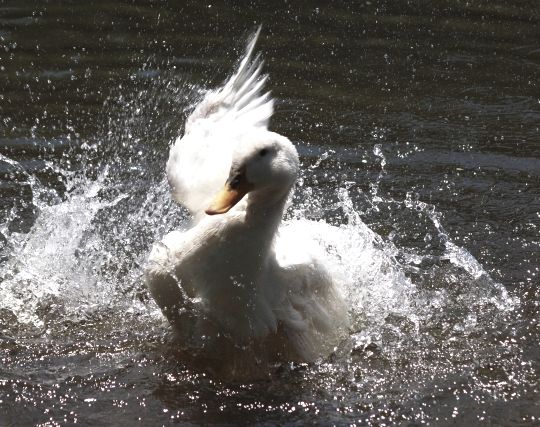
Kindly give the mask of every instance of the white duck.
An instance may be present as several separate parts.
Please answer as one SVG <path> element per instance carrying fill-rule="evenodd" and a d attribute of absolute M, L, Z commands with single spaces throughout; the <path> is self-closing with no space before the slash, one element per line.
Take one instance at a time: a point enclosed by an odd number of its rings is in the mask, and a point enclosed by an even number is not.
<path fill-rule="evenodd" d="M 267 76 L 262 76 L 260 56 L 252 57 L 259 29 L 248 44 L 247 51 L 236 72 L 221 89 L 209 91 L 187 120 L 184 136 L 178 139 L 171 149 L 167 167 L 167 174 L 174 198 L 189 209 L 195 218 L 194 226 L 185 232 L 173 231 L 153 247 L 145 276 L 153 297 L 169 321 L 185 335 L 204 337 L 206 350 L 220 352 L 218 358 L 239 358 L 239 354 L 249 353 L 259 361 L 312 361 L 329 354 L 342 336 L 347 324 L 347 312 L 334 282 L 314 250 L 306 250 L 304 242 L 279 243 L 279 228 L 289 195 L 299 172 L 299 162 L 296 149 L 287 138 L 268 130 L 268 121 L 273 112 L 273 101 L 268 93 L 260 94 Z M 229 351 L 224 350 L 225 340 L 229 345 Z M 237 367 L 244 370 L 243 361 Z"/>

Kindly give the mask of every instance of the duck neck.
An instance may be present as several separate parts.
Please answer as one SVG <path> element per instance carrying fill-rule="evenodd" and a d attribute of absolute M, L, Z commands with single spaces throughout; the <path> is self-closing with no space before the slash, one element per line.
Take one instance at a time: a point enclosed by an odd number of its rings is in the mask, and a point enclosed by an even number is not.
<path fill-rule="evenodd" d="M 249 197 L 246 209 L 246 224 L 254 227 L 262 232 L 268 233 L 272 235 L 276 232 L 284 213 L 286 203 L 290 190 L 290 188 L 285 191 L 277 194 L 271 190 L 263 190 L 251 193 Z"/>

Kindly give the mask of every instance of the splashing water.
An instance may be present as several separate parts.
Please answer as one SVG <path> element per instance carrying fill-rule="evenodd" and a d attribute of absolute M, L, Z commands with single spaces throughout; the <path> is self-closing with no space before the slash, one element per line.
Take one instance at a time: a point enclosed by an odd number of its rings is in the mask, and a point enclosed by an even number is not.
<path fill-rule="evenodd" d="M 88 308 L 94 306 L 105 306 L 113 291 L 112 284 L 103 281 L 98 272 L 106 257 L 111 255 L 100 251 L 104 246 L 100 238 L 95 232 L 93 223 L 99 211 L 113 207 L 128 196 L 124 194 L 110 201 L 100 199 L 99 194 L 104 185 L 106 170 L 97 180 L 89 182 L 78 179 L 70 183 L 73 189 L 66 200 L 49 206 L 36 203 L 39 214 L 30 232 L 26 234 L 11 233 L 11 243 L 14 249 L 11 257 L 4 267 L 1 279 L 3 283 L 0 298 L 0 307 L 12 311 L 20 322 L 33 324 L 37 327 L 43 327 L 43 321 L 39 319 L 37 313 L 51 307 L 54 302 L 73 312 L 78 312 L 82 305 Z M 41 188 L 34 179 L 31 185 L 35 200 L 40 198 Z M 2 228 L 6 234 L 7 223 Z"/>
<path fill-rule="evenodd" d="M 104 331 L 111 336 L 104 344 L 105 378 L 133 363 L 147 363 L 141 395 L 169 386 L 169 397 L 185 395 L 184 386 L 196 394 L 205 387 L 199 378 L 177 367 L 178 359 L 173 356 L 173 366 L 161 363 L 177 350 L 168 339 L 168 326 L 141 281 L 150 246 L 169 231 L 190 227 L 190 220 L 183 209 L 172 202 L 164 174 L 167 146 L 181 131 L 173 125 L 156 121 L 157 112 L 174 105 L 177 111 L 188 111 L 192 96 L 164 79 L 158 88 L 108 100 L 106 125 L 99 138 L 82 142 L 80 153 L 67 153 L 68 160 L 79 159 L 79 168 L 67 167 L 65 159 L 45 162 L 47 168 L 63 183 L 62 189 L 55 189 L 24 169 L 24 165 L 4 156 L 0 160 L 22 174 L 21 184 L 31 189 L 28 203 L 37 215 L 29 231 L 16 231 L 11 225 L 21 213 L 14 208 L 0 226 L 10 251 L 0 274 L 0 318 L 13 322 L 0 333 L 18 337 L 51 337 L 63 343 L 52 351 L 53 357 L 69 351 L 63 341 L 64 335 L 77 336 L 75 349 L 101 341 Z M 360 403 L 369 411 L 379 400 L 383 409 L 397 398 L 404 407 L 417 404 L 416 395 L 430 395 L 429 386 L 438 387 L 433 378 L 452 380 L 452 372 L 488 364 L 502 356 L 514 357 L 515 345 L 484 344 L 484 334 L 504 323 L 518 303 L 501 284 L 495 283 L 468 250 L 454 243 L 444 228 L 441 212 L 411 192 L 400 201 L 383 194 L 380 183 L 387 173 L 383 144 L 378 140 L 371 150 L 380 168 L 368 190 L 364 193 L 356 182 L 333 180 L 332 194 L 320 194 L 315 176 L 327 174 L 350 167 L 337 149 L 323 149 L 311 166 L 305 166 L 293 200 L 279 233 L 282 244 L 292 241 L 321 248 L 348 304 L 352 324 L 349 337 L 326 362 L 285 374 L 278 387 L 292 388 L 296 375 L 301 375 L 307 403 L 312 394 L 338 395 L 342 389 L 349 405 Z M 424 237 L 412 247 L 401 238 L 405 231 L 397 225 L 389 234 L 375 232 L 370 220 L 372 214 L 381 215 L 400 212 L 403 227 L 416 227 Z M 96 366 L 75 360 L 68 372 L 72 375 L 95 375 Z M 282 394 L 256 389 L 257 399 L 272 401 L 282 398 Z M 212 392 L 244 396 L 251 389 L 231 391 L 218 385 Z M 166 371 L 164 384 L 149 381 L 146 375 L 159 376 L 161 368 Z M 530 374 L 527 366 L 516 382 Z M 310 403 L 320 408 L 323 398 Z M 265 406 L 270 414 L 279 407 Z M 198 98 L 203 92 L 192 88 Z M 367 200 L 365 211 L 358 207 Z M 134 360 L 125 356 L 135 352 Z M 222 398 L 229 403 L 236 398 Z"/>
<path fill-rule="evenodd" d="M 9 219 L 1 227 L 13 249 L 1 272 L 0 309 L 12 313 L 19 324 L 27 324 L 39 329 L 67 320 L 75 321 L 98 316 L 105 311 L 134 315 L 148 312 L 156 321 L 162 318 L 141 282 L 144 265 L 150 246 L 171 229 L 189 227 L 189 219 L 181 208 L 171 202 L 163 172 L 164 159 L 168 150 L 164 147 L 157 161 L 142 151 L 148 148 L 145 140 L 137 135 L 148 125 L 139 104 L 120 98 L 125 116 L 116 122 L 110 118 L 105 135 L 122 140 L 114 165 L 99 165 L 90 172 L 74 173 L 54 164 L 49 164 L 66 184 L 66 194 L 54 194 L 29 173 L 26 181 L 32 191 L 32 203 L 39 213 L 29 233 L 9 232 Z M 394 206 L 428 218 L 444 250 L 435 255 L 396 246 L 390 238 L 385 239 L 374 232 L 362 220 L 363 213 L 355 209 L 355 183 L 346 183 L 344 188 L 337 188 L 338 203 L 325 206 L 325 200 L 316 200 L 305 176 L 297 191 L 300 202 L 290 208 L 280 232 L 280 240 L 296 239 L 308 244 L 315 243 L 324 249 L 330 270 L 342 285 L 342 291 L 348 303 L 352 322 L 350 351 L 377 345 L 394 358 L 407 343 L 418 343 L 424 333 L 432 334 L 431 324 L 436 324 L 444 317 L 445 327 L 457 333 L 472 332 L 482 318 L 497 316 L 496 312 L 511 310 L 515 303 L 502 286 L 494 282 L 470 253 L 452 242 L 440 222 L 440 215 L 434 207 L 418 200 L 410 193 L 404 201 L 386 199 L 378 193 L 379 182 L 385 172 L 386 161 L 381 146 L 376 144 L 373 151 L 381 164 L 381 172 L 371 188 L 370 205 L 375 209 L 382 204 Z M 336 206 L 340 212 L 340 225 L 333 225 L 325 220 L 326 211 L 335 210 Z M 313 205 L 323 206 L 318 220 L 313 220 L 309 207 Z M 320 168 L 329 155 L 325 154 L 309 170 Z M 96 155 L 95 143 L 86 143 L 88 154 Z M 3 157 L 2 161 L 21 169 L 17 162 Z"/>

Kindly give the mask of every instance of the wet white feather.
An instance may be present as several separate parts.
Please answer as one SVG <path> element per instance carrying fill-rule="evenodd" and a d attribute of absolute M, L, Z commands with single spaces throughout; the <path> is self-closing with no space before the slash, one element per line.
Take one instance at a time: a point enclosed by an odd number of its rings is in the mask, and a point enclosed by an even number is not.
<path fill-rule="evenodd" d="M 201 218 L 213 195 L 222 185 L 228 175 L 232 153 L 240 136 L 250 129 L 267 129 L 269 120 L 273 112 L 273 100 L 268 93 L 261 93 L 268 76 L 261 75 L 263 63 L 259 55 L 254 56 L 255 45 L 260 32 L 260 27 L 248 43 L 245 55 L 232 77 L 220 88 L 208 91 L 202 100 L 187 119 L 184 135 L 176 140 L 170 151 L 166 169 L 168 180 L 172 189 L 173 198 L 188 209 L 197 220 Z"/>

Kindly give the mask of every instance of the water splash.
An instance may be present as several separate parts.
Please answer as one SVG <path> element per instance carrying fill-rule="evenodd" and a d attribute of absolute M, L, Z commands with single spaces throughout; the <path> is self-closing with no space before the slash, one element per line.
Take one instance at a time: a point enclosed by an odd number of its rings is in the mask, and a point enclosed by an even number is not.
<path fill-rule="evenodd" d="M 9 236 L 13 251 L 0 276 L 2 283 L 0 298 L 0 308 L 12 311 L 21 323 L 31 323 L 38 328 L 44 325 L 37 313 L 46 305 L 50 305 L 59 299 L 64 308 L 69 305 L 80 308 L 81 304 L 88 305 L 106 305 L 110 288 L 96 276 L 96 265 L 99 261 L 82 255 L 83 251 L 92 247 L 99 248 L 100 243 L 93 233 L 93 221 L 100 210 L 112 207 L 128 196 L 122 195 L 110 201 L 99 198 L 107 173 L 107 169 L 97 180 L 90 182 L 69 183 L 75 188 L 65 201 L 45 207 L 39 200 L 43 188 L 35 178 L 29 179 L 33 194 L 34 203 L 39 209 L 39 216 L 28 234 L 6 232 L 7 224 L 3 224 L 4 233 Z"/>
<path fill-rule="evenodd" d="M 355 183 L 345 182 L 343 188 L 338 188 L 338 203 L 326 206 L 313 198 L 313 190 L 302 181 L 300 187 L 305 199 L 298 206 L 291 208 L 293 220 L 289 220 L 282 231 L 299 240 L 314 241 L 325 248 L 335 277 L 340 278 L 346 300 L 350 302 L 351 316 L 354 320 L 352 333 L 353 347 L 360 349 L 375 344 L 392 357 L 402 357 L 403 346 L 427 346 L 425 335 L 439 334 L 440 327 L 453 339 L 479 331 L 491 322 L 496 322 L 518 306 L 518 299 L 510 295 L 503 285 L 494 281 L 470 252 L 454 243 L 449 237 L 441 222 L 442 215 L 434 206 L 419 200 L 415 194 L 409 193 L 402 202 L 379 194 L 379 184 L 385 173 L 386 159 L 380 144 L 376 144 L 373 150 L 381 169 L 375 181 L 370 187 L 370 198 Z M 364 215 L 379 211 L 383 206 L 386 211 L 406 211 L 408 220 L 425 224 L 424 247 L 409 247 L 395 244 L 396 230 L 385 238 L 373 231 L 362 219 Z M 331 225 L 323 220 L 313 221 L 313 206 L 322 206 L 329 214 L 336 206 L 341 212 L 339 226 Z M 355 207 L 354 193 L 368 199 L 369 208 L 364 213 Z M 320 160 L 311 169 L 322 166 Z M 326 216 L 317 214 L 318 218 Z"/>
<path fill-rule="evenodd" d="M 161 80 L 155 83 L 170 88 L 158 94 L 155 87 L 136 93 L 132 97 L 112 95 L 106 102 L 104 128 L 97 137 L 79 142 L 77 146 L 53 161 L 42 160 L 44 167 L 52 171 L 53 181 L 45 184 L 21 164 L 4 156 L 0 158 L 24 178 L 17 183 L 30 189 L 30 198 L 25 204 L 31 206 L 37 216 L 29 232 L 22 232 L 12 225 L 23 215 L 15 206 L 0 224 L 0 230 L 9 252 L 0 272 L 0 312 L 16 319 L 18 324 L 40 329 L 68 320 L 75 321 L 99 315 L 109 310 L 120 313 L 149 311 L 145 303 L 141 303 L 142 269 L 150 245 L 185 219 L 185 213 L 170 200 L 168 187 L 160 169 L 158 173 L 153 173 L 152 164 L 166 156 L 166 147 L 160 157 L 154 140 L 150 145 L 147 138 L 158 138 L 166 143 L 171 132 L 178 133 L 173 124 L 162 127 L 152 119 L 162 103 L 185 103 L 184 97 L 177 97 L 178 87 Z M 60 189 L 54 182 L 62 182 Z M 146 97 L 140 97 L 147 92 L 152 92 Z M 11 330 L 16 330 L 17 325 L 12 325 Z"/>
<path fill-rule="evenodd" d="M 180 112 L 188 109 L 185 104 L 190 97 L 169 82 L 158 79 L 162 95 L 148 89 L 129 98 L 124 94 L 107 102 L 108 112 L 101 138 L 82 142 L 79 156 L 82 171 L 74 172 L 57 164 L 47 163 L 65 183 L 65 193 L 59 194 L 44 185 L 16 162 L 8 159 L 10 165 L 24 172 L 38 215 L 29 233 L 9 232 L 9 220 L 2 225 L 2 231 L 13 248 L 0 276 L 0 309 L 11 312 L 19 323 L 41 328 L 67 319 L 77 321 L 104 312 L 140 313 L 148 311 L 157 319 L 162 319 L 142 283 L 143 268 L 150 246 L 170 230 L 190 226 L 185 212 L 171 201 L 163 171 L 167 150 L 166 145 L 155 147 L 155 139 L 147 139 L 150 134 L 166 142 L 177 136 L 179 130 L 169 123 L 164 127 L 155 120 L 164 103 L 178 102 Z M 380 163 L 380 170 L 368 194 L 361 193 L 376 213 L 382 206 L 409 211 L 411 218 L 426 217 L 431 229 L 426 231 L 426 241 L 438 240 L 440 252 L 398 246 L 392 237 L 383 237 L 372 230 L 362 218 L 366 215 L 354 204 L 361 191 L 354 182 L 336 183 L 337 203 L 329 203 L 314 190 L 305 176 L 298 187 L 297 203 L 290 207 L 287 218 L 280 230 L 281 238 L 298 240 L 321 247 L 327 257 L 329 270 L 340 281 L 353 323 L 351 333 L 352 351 L 375 345 L 398 358 L 399 351 L 410 342 L 417 342 L 426 331 L 431 336 L 436 332 L 428 325 L 440 325 L 444 319 L 444 330 L 459 334 L 469 333 L 481 327 L 482 319 L 492 314 L 491 306 L 500 311 L 509 311 L 515 302 L 501 285 L 494 282 L 471 254 L 451 241 L 441 223 L 441 215 L 434 206 L 419 201 L 410 193 L 402 202 L 387 198 L 379 192 L 380 183 L 386 173 L 386 160 L 381 143 L 376 143 L 372 152 Z M 327 159 L 335 157 L 336 151 L 326 152 L 309 168 L 310 172 L 323 168 Z M 118 107 L 117 115 L 111 114 L 114 104 Z M 149 132 L 148 126 L 155 126 L 155 132 Z M 192 88 L 197 98 L 201 92 Z"/>

